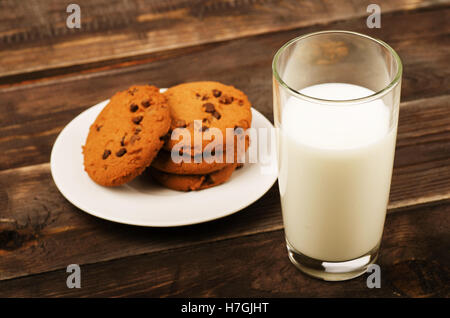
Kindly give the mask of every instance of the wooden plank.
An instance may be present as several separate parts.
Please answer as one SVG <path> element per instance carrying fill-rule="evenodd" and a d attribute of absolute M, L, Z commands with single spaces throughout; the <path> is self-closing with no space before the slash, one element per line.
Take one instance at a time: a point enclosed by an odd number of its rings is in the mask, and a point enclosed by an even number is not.
<path fill-rule="evenodd" d="M 400 108 L 399 123 L 390 200 L 390 208 L 396 208 L 425 203 L 431 201 L 450 198 L 450 147 L 450 95 L 402 103 Z"/>
<path fill-rule="evenodd" d="M 248 94 L 254 106 L 270 119 L 272 119 L 271 59 L 278 48 L 288 40 L 302 33 L 331 27 L 322 26 L 316 28 L 310 28 L 242 39 L 229 42 L 199 47 L 182 52 L 170 53 L 166 56 L 159 56 L 157 60 L 151 60 L 118 69 L 108 69 L 92 73 L 86 73 L 24 85 L 0 88 L 0 170 L 48 162 L 50 150 L 59 131 L 80 112 L 90 106 L 111 96 L 115 91 L 123 89 L 134 83 L 152 83 L 161 87 L 167 87 L 184 81 L 201 80 L 216 80 L 235 85 Z M 450 25 L 442 20 L 450 17 L 450 9 L 444 10 L 412 12 L 400 15 L 385 15 L 383 22 L 388 25 L 398 25 L 396 29 L 389 31 L 382 29 L 372 31 L 374 35 L 391 43 L 399 52 L 403 59 L 405 69 L 402 90 L 402 100 L 405 101 L 450 93 L 450 71 L 447 65 L 450 58 Z M 336 23 L 332 27 L 340 29 L 351 29 L 364 32 L 364 25 L 361 19 Z M 414 21 L 420 21 L 421 32 L 428 31 L 431 35 L 419 32 Z M 423 47 L 429 49 L 417 49 Z"/>
<path fill-rule="evenodd" d="M 387 217 L 382 244 L 381 256 L 377 262 L 381 269 L 381 288 L 369 289 L 366 284 L 367 275 L 348 281 L 339 283 L 322 282 L 302 274 L 289 262 L 282 230 L 274 231 L 191 247 L 171 250 L 81 266 L 81 289 L 67 289 L 66 284 L 67 275 L 65 268 L 56 271 L 0 282 L 0 297 L 172 297 L 369 297 L 449 297 L 450 258 L 448 252 L 450 245 L 448 230 L 450 226 L 450 203 L 446 203 L 392 214 Z"/>
<path fill-rule="evenodd" d="M 13 173 L 0 173 L 0 280 L 41 272 L 66 266 L 67 261 L 83 264 L 112 259 L 132 255 L 186 246 L 255 233 L 263 229 L 280 228 L 279 203 L 278 187 L 274 186 L 264 197 L 249 207 L 232 216 L 205 224 L 176 228 L 148 228 L 122 225 L 98 219 L 82 212 L 65 200 L 56 188 L 51 178 L 48 163 L 37 166 L 22 168 Z"/>
<path fill-rule="evenodd" d="M 347 29 L 357 31 L 381 38 L 387 41 L 392 41 L 396 39 L 411 40 L 422 37 L 448 33 L 448 25 L 446 22 L 450 17 L 450 15 L 446 7 L 430 7 L 404 12 L 383 13 L 383 28 L 379 29 L 367 29 L 366 24 L 366 18 L 352 19 L 350 24 L 345 22 L 349 20 L 335 22 L 331 24 L 319 25 L 297 29 L 292 38 L 300 34 L 325 29 Z M 0 87 L 5 84 L 12 85 L 26 83 L 48 77 L 61 77 L 67 74 L 80 73 L 89 73 L 127 66 L 152 62 L 165 58 L 185 55 L 215 45 L 212 43 L 187 47 L 183 49 L 174 49 L 125 57 L 114 59 L 97 61 L 81 64 L 70 65 L 58 68 L 44 69 L 40 71 L 30 72 L 0 77 Z M 433 47 L 428 45 L 421 49 L 417 48 L 421 55 L 425 53 L 432 54 L 436 54 L 436 50 L 429 50 Z M 422 14 L 431 11 L 435 11 L 433 20 L 428 18 Z M 422 58 L 422 62 L 425 64 L 429 61 Z M 410 23 L 410 19 L 415 22 Z"/>
<path fill-rule="evenodd" d="M 321 24 L 369 15 L 366 10 L 371 1 L 367 0 L 357 2 L 350 0 L 306 0 L 302 1 L 288 0 L 217 0 L 213 1 L 191 0 L 158 0 L 150 1 L 128 0 L 102 0 L 98 1 L 78 0 L 81 10 L 81 29 L 69 29 L 66 25 L 66 20 L 69 15 L 66 11 L 67 3 L 55 0 L 22 2 L 7 0 L 0 2 L 0 76 L 5 76 L 122 58 L 177 48 L 302 27 L 317 24 Z M 449 1 L 415 0 L 402 0 L 396 1 L 380 0 L 376 3 L 381 6 L 383 14 L 395 11 L 447 5 Z"/>
<path fill-rule="evenodd" d="M 87 264 L 122 257 L 189 246 L 197 244 L 281 229 L 282 223 L 278 187 L 274 186 L 265 196 L 254 204 L 235 215 L 207 224 L 175 229 L 148 229 L 116 224 L 94 218 L 80 211 L 65 200 L 56 188 L 51 178 L 48 164 L 6 170 L 0 173 L 0 280 L 58 269 L 70 263 Z M 450 199 L 450 137 L 449 95 L 404 103 L 401 108 L 396 155 L 389 208 L 390 212 L 414 205 L 427 205 L 434 201 Z"/>

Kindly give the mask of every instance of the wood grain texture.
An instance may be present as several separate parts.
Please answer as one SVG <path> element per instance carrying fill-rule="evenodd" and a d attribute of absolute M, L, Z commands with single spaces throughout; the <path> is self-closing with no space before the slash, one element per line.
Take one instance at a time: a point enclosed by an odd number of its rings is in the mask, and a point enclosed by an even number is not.
<path fill-rule="evenodd" d="M 80 1 L 86 10 L 86 28 L 80 33 L 64 30 L 61 2 L 54 0 L 27 3 L 3 0 L 0 7 L 0 296 L 217 296 L 221 297 L 256 296 L 420 297 L 435 296 L 449 297 L 449 282 L 450 142 L 450 36 L 450 1 L 382 1 L 382 28 L 368 30 L 365 24 L 365 8 L 370 1 L 303 1 L 299 7 L 295 1 L 247 0 L 194 1 L 180 0 L 159 1 L 119 0 L 90 2 Z M 367 290 L 364 277 L 348 282 L 334 284 L 317 281 L 300 274 L 288 261 L 284 245 L 278 188 L 275 184 L 263 198 L 235 215 L 206 224 L 168 229 L 142 228 L 111 223 L 86 215 L 63 198 L 52 181 L 48 163 L 53 142 L 63 127 L 80 112 L 132 84 L 151 83 L 163 87 L 194 80 L 216 80 L 235 85 L 246 92 L 257 109 L 272 120 L 271 83 L 271 60 L 277 49 L 288 40 L 301 34 L 325 29 L 348 29 L 381 38 L 394 47 L 403 60 L 404 71 L 399 128 L 388 215 L 379 263 L 382 267 L 382 289 Z M 66 289 L 66 266 L 72 263 L 82 264 L 82 290 Z M 202 15 L 194 9 L 208 7 Z M 49 27 L 49 20 L 60 22 Z"/>
<path fill-rule="evenodd" d="M 445 95 L 429 99 L 417 100 L 401 104 L 400 111 L 398 132 L 390 197 L 390 208 L 398 208 L 438 200 L 450 198 L 450 95 Z"/>
<path fill-rule="evenodd" d="M 102 221 L 83 213 L 66 201 L 58 191 L 51 178 L 48 163 L 0 172 L 0 280 L 57 269 L 73 262 L 82 264 L 139 254 L 165 250 L 235 237 L 282 229 L 281 210 L 279 200 L 278 187 L 274 186 L 262 199 L 236 215 L 204 225 L 175 229 L 144 229 Z M 389 207 L 390 211 L 417 205 L 426 205 L 435 201 L 450 200 L 450 116 L 446 116 L 450 108 L 449 95 L 434 98 L 409 102 L 402 104 L 400 114 L 397 145 Z"/>
<path fill-rule="evenodd" d="M 84 213 L 65 200 L 56 188 L 51 178 L 48 164 L 22 169 L 11 174 L 0 174 L 0 280 L 66 267 L 68 262 L 85 264 L 133 255 L 176 248 L 240 236 L 250 235 L 264 230 L 279 229 L 281 219 L 278 189 L 275 185 L 262 199 L 236 214 L 226 218 L 204 224 L 175 228 L 148 228 L 124 225 L 102 220 Z"/>
<path fill-rule="evenodd" d="M 67 77 L 41 81 L 28 85 L 0 88 L 0 170 L 48 162 L 51 148 L 60 130 L 80 112 L 96 103 L 133 84 L 151 83 L 161 87 L 168 87 L 185 81 L 204 80 L 215 80 L 234 85 L 247 93 L 255 108 L 262 112 L 267 118 L 272 119 L 271 60 L 277 49 L 288 40 L 300 34 L 330 27 L 322 26 L 247 38 L 223 43 L 208 45 L 166 56 L 159 56 L 157 60 L 146 60 L 142 63 L 129 66 L 73 75 Z M 450 9 L 443 10 L 411 12 L 383 16 L 384 23 L 395 27 L 388 30 L 382 29 L 371 31 L 373 35 L 387 41 L 398 51 L 403 60 L 404 72 L 402 87 L 402 100 L 405 101 L 439 95 L 450 94 L 450 71 L 447 66 L 450 59 L 450 24 L 445 23 L 450 17 Z M 336 23 L 332 27 L 339 29 L 349 29 L 365 32 L 364 18 Z M 412 24 L 407 21 L 420 21 L 420 24 Z"/>
<path fill-rule="evenodd" d="M 33 276 L 3 281 L 0 285 L 0 297 L 32 297 L 36 295 L 50 297 L 319 297 L 449 297 L 450 259 L 448 252 L 450 245 L 448 230 L 450 223 L 450 204 L 446 203 L 390 214 L 387 218 L 383 237 L 381 255 L 377 262 L 381 268 L 381 289 L 369 289 L 366 285 L 366 275 L 347 282 L 323 282 L 303 275 L 288 261 L 283 231 L 279 230 L 217 242 L 153 253 L 81 266 L 81 289 L 67 289 L 66 284 L 67 273 L 64 269 Z"/>
<path fill-rule="evenodd" d="M 81 10 L 81 29 L 68 29 L 65 22 L 70 13 L 66 13 L 67 2 L 55 0 L 38 1 L 34 0 L 23 1 L 3 0 L 0 4 L 0 76 L 4 76 L 116 59 L 183 47 L 232 39 L 269 32 L 291 29 L 316 24 L 330 22 L 368 15 L 366 10 L 371 1 L 337 0 L 333 1 L 323 0 L 193 0 L 154 0 L 150 1 L 136 0 L 78 0 Z M 445 5 L 449 1 L 415 0 L 401 0 L 397 1 L 381 0 L 376 3 L 381 6 L 383 14 L 394 11 Z"/>

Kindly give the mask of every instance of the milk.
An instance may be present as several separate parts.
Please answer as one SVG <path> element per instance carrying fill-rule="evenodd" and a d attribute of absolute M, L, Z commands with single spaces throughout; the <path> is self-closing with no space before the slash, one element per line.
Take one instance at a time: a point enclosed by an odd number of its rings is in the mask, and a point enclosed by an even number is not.
<path fill-rule="evenodd" d="M 283 108 L 279 141 L 279 183 L 286 239 L 295 250 L 309 257 L 324 261 L 346 261 L 360 257 L 376 247 L 381 239 L 389 193 L 391 179 L 397 127 L 391 127 L 390 122 L 391 115 L 390 110 L 380 99 L 360 105 L 322 105 L 305 101 L 290 96 Z M 304 94 L 313 97 L 331 100 L 345 100 L 359 98 L 375 93 L 361 86 L 337 83 L 326 83 L 312 86 L 299 91 Z"/>

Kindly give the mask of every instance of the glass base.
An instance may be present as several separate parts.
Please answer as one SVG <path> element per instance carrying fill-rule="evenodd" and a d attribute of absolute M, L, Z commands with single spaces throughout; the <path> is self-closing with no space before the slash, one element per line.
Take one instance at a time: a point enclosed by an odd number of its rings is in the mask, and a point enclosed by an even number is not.
<path fill-rule="evenodd" d="M 369 265 L 374 264 L 378 256 L 379 248 L 379 243 L 377 246 L 367 253 L 358 258 L 342 262 L 333 262 L 323 261 L 311 258 L 295 250 L 287 240 L 287 247 L 289 258 L 294 265 L 303 272 L 313 277 L 328 281 L 343 281 L 358 277 L 366 272 Z"/>

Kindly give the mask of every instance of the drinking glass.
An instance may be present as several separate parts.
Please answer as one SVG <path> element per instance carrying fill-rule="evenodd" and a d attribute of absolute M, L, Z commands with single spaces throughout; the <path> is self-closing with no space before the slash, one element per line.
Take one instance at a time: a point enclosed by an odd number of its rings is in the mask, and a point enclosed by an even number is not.
<path fill-rule="evenodd" d="M 349 279 L 360 275 L 367 271 L 368 266 L 376 261 L 379 251 L 389 195 L 396 140 L 401 87 L 402 63 L 396 52 L 384 42 L 359 33 L 347 31 L 323 31 L 300 36 L 288 42 L 279 49 L 273 60 L 273 91 L 274 123 L 277 131 L 278 177 L 288 255 L 292 263 L 305 273 L 324 280 L 336 281 Z"/>

